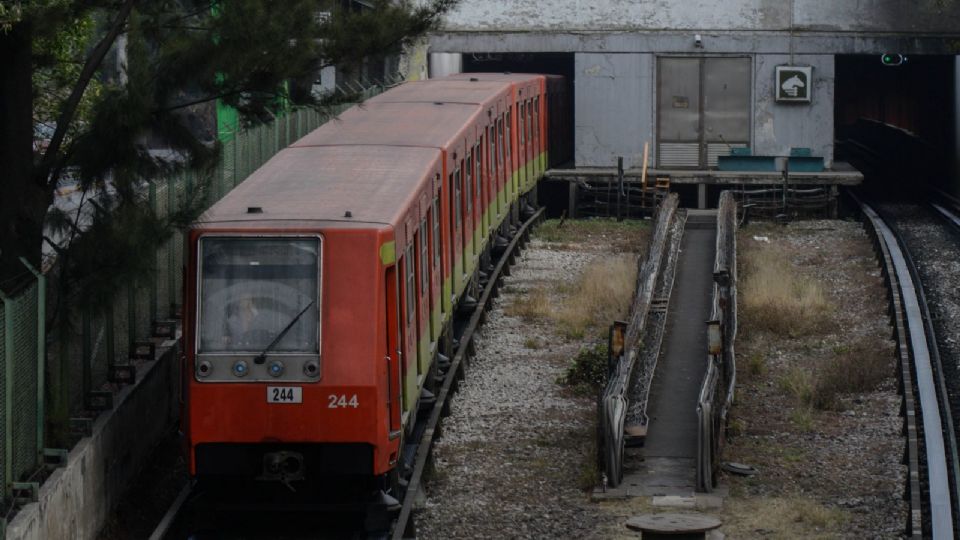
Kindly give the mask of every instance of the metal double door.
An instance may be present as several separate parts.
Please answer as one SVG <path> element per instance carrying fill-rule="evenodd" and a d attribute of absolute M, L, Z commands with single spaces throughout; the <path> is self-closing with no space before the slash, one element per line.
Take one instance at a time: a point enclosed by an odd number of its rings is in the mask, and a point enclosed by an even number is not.
<path fill-rule="evenodd" d="M 728 155 L 731 148 L 750 146 L 751 62 L 750 57 L 658 57 L 657 62 L 657 161 L 660 168 L 702 168 L 716 166 L 718 155 Z"/>

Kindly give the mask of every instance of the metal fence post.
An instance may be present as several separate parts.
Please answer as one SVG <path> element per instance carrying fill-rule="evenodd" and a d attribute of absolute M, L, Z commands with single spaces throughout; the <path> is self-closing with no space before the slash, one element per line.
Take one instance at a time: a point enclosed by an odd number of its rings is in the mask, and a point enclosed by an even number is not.
<path fill-rule="evenodd" d="M 151 321 L 155 321 L 159 318 L 157 316 L 158 310 L 158 285 L 157 281 L 159 277 L 157 270 L 159 266 L 157 248 L 153 252 L 153 272 L 150 279 L 149 286 L 149 312 Z M 155 182 L 149 182 L 149 188 L 148 201 L 152 212 L 156 215 L 158 211 L 157 190 Z"/>
<path fill-rule="evenodd" d="M 0 298 L 4 305 L 4 323 L 5 328 L 4 339 L 4 363 L 5 371 L 4 387 L 3 429 L 4 437 L 4 473 L 2 490 L 3 499 L 7 499 L 11 494 L 13 470 L 13 437 L 12 420 L 13 398 L 13 369 L 14 365 L 13 336 L 13 310 L 12 299 L 0 290 Z"/>
<path fill-rule="evenodd" d="M 36 415 L 37 429 L 36 440 L 37 444 L 38 460 L 42 460 L 44 444 L 45 410 L 44 402 L 45 382 L 46 348 L 45 322 L 46 292 L 46 279 L 43 273 L 33 267 L 24 257 L 19 257 L 22 263 L 38 280 L 37 319 L 37 364 L 36 368 L 37 384 L 37 408 Z M 61 381 L 61 391 L 67 387 L 65 381 Z"/>

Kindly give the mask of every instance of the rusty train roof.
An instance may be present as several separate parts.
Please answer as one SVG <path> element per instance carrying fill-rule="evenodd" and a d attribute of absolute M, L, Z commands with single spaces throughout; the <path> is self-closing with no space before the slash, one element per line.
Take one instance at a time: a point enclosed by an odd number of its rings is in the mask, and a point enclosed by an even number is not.
<path fill-rule="evenodd" d="M 200 218 L 199 223 L 205 225 L 229 226 L 271 221 L 270 227 L 279 225 L 277 221 L 303 222 L 308 221 L 340 221 L 346 227 L 352 223 L 397 224 L 408 205 L 414 201 L 420 188 L 440 169 L 440 150 L 431 148 L 376 146 L 332 146 L 328 147 L 292 147 L 281 151 L 218 202 Z M 247 213 L 250 207 L 262 208 L 262 213 Z M 352 217 L 345 217 L 348 210 Z"/>
<path fill-rule="evenodd" d="M 496 98 L 498 94 L 508 91 L 512 84 L 508 81 L 474 81 L 462 79 L 441 79 L 409 82 L 370 99 L 366 103 L 438 102 L 473 104 L 482 105 Z"/>
<path fill-rule="evenodd" d="M 362 145 L 367 144 L 397 146 L 416 146 L 445 148 L 452 144 L 464 127 L 480 110 L 479 104 L 431 103 L 366 103 L 352 108 L 295 142 L 292 147 L 343 145 Z"/>
<path fill-rule="evenodd" d="M 348 228 L 363 222 L 396 225 L 419 192 L 440 169 L 441 151 L 454 145 L 485 105 L 513 84 L 531 82 L 543 76 L 518 74 L 465 74 L 448 78 L 403 84 L 363 104 L 351 108 L 281 151 L 204 214 L 197 224 L 248 228 L 263 222 L 295 224 L 335 221 Z M 263 213 L 248 213 L 249 207 L 260 207 Z M 470 81 L 470 75 L 481 80 Z M 349 210 L 353 217 L 344 217 Z"/>

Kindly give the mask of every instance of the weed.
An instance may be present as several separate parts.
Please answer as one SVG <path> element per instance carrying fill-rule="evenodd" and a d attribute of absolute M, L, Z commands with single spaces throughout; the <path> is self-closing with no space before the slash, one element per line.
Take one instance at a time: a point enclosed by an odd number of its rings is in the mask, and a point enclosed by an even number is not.
<path fill-rule="evenodd" d="M 749 375 L 756 377 L 763 376 L 766 372 L 766 362 L 762 353 L 758 352 L 754 352 L 747 358 L 747 371 Z"/>
<path fill-rule="evenodd" d="M 813 400 L 814 382 L 814 376 L 812 372 L 797 366 L 792 366 L 778 380 L 778 387 L 784 392 L 794 397 L 798 405 L 803 406 L 807 406 L 811 404 Z"/>
<path fill-rule="evenodd" d="M 792 411 L 789 418 L 800 431 L 808 433 L 814 431 L 814 411 L 808 406 L 799 406 Z"/>
<path fill-rule="evenodd" d="M 551 313 L 551 305 L 549 297 L 545 289 L 540 286 L 529 291 L 525 294 L 518 294 L 513 303 L 509 306 L 505 310 L 508 315 L 518 317 L 526 321 L 532 321 L 549 317 Z"/>
<path fill-rule="evenodd" d="M 590 395 L 594 395 L 606 384 L 608 352 L 606 343 L 601 342 L 590 347 L 582 347 L 579 352 L 558 382 L 575 388 L 578 392 Z"/>
<path fill-rule="evenodd" d="M 530 337 L 525 339 L 524 344 L 524 348 L 531 349 L 535 350 L 540 349 L 544 346 L 543 345 L 539 338 L 534 337 Z"/>
<path fill-rule="evenodd" d="M 836 408 L 839 394 L 867 392 L 873 390 L 893 372 L 892 342 L 874 337 L 864 339 L 842 347 L 835 347 L 833 356 L 818 363 L 816 378 L 813 390 L 813 405 L 821 409 Z"/>
<path fill-rule="evenodd" d="M 728 422 L 727 426 L 726 431 L 728 437 L 736 437 L 744 435 L 746 432 L 746 422 L 741 418 L 731 418 Z"/>

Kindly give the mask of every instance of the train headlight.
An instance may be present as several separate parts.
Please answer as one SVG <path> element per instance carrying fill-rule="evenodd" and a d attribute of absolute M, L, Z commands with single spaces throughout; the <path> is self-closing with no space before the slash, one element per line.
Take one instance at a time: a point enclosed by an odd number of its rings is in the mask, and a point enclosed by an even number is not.
<path fill-rule="evenodd" d="M 268 369 L 268 373 L 273 377 L 278 377 L 282 375 L 284 371 L 284 366 L 282 362 L 278 361 L 274 361 L 269 364 Z"/>
<path fill-rule="evenodd" d="M 304 363 L 303 368 L 304 375 L 313 378 L 319 376 L 319 363 L 314 360 Z"/>
<path fill-rule="evenodd" d="M 207 377 L 212 373 L 213 369 L 211 362 L 205 360 L 198 363 L 196 367 L 196 372 L 198 377 L 203 378 Z"/>
<path fill-rule="evenodd" d="M 249 367 L 246 361 L 242 360 L 239 360 L 233 364 L 232 370 L 233 374 L 238 377 L 243 377 L 247 375 L 249 371 Z"/>

